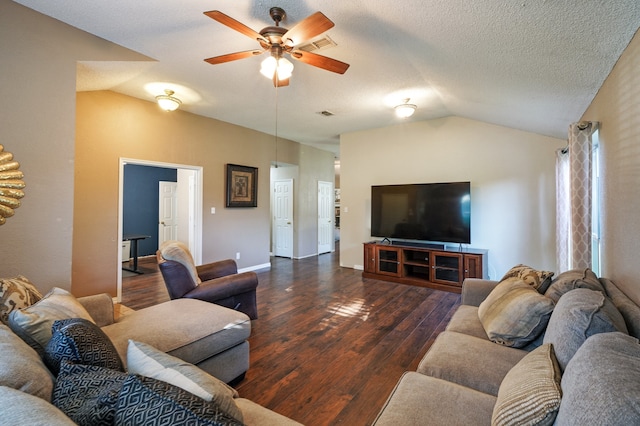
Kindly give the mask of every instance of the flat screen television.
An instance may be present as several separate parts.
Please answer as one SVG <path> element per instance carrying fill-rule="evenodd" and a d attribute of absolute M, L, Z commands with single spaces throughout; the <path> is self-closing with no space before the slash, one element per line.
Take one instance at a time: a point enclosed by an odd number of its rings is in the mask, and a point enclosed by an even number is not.
<path fill-rule="evenodd" d="M 389 239 L 410 240 L 429 242 L 470 244 L 471 197 L 470 182 L 450 182 L 442 183 L 405 184 L 395 185 L 377 185 L 371 187 L 371 236 Z"/>

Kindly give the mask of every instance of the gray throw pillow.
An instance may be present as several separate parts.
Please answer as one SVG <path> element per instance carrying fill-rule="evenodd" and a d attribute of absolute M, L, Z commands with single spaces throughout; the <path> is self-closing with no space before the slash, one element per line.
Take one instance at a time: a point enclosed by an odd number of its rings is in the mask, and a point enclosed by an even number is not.
<path fill-rule="evenodd" d="M 551 282 L 548 288 L 544 294 L 553 300 L 557 303 L 561 296 L 569 291 L 578 288 L 586 288 L 605 293 L 604 289 L 598 278 L 594 272 L 587 268 L 588 269 L 576 269 L 564 272 L 560 274 L 554 279 Z"/>
<path fill-rule="evenodd" d="M 550 318 L 543 342 L 552 344 L 557 358 L 562 370 L 566 368 L 568 363 L 587 338 L 595 334 L 619 331 L 627 333 L 626 325 L 621 314 L 609 299 L 601 292 L 583 288 L 578 288 L 563 295 L 559 300 Z"/>
<path fill-rule="evenodd" d="M 640 425 L 640 345 L 637 339 L 619 332 L 603 333 L 588 338 L 568 364 L 561 381 L 563 392 L 562 402 L 556 420 L 556 424 L 569 426 L 598 425 Z"/>
<path fill-rule="evenodd" d="M 478 317 L 490 340 L 501 345 L 518 348 L 525 346 L 536 339 L 544 330 L 554 308 L 554 302 L 545 296 L 540 294 L 530 285 L 516 277 L 512 277 L 500 282 L 480 305 L 478 309 Z"/>

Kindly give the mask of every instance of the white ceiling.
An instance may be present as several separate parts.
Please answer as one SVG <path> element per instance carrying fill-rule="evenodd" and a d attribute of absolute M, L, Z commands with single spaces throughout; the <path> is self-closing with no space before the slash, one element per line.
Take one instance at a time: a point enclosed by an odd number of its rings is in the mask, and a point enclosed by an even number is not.
<path fill-rule="evenodd" d="M 21 4 L 152 58 L 156 62 L 114 63 L 85 62 L 79 65 L 78 90 L 111 90 L 150 101 L 166 87 L 172 88 L 183 102 L 182 109 L 274 135 L 277 101 L 278 136 L 339 153 L 339 135 L 346 132 L 392 125 L 402 121 L 393 115 L 393 106 L 408 97 L 419 107 L 411 122 L 455 115 L 565 139 L 569 123 L 578 120 L 640 25 L 640 0 L 401 0 L 357 0 L 341 1 L 283 0 L 185 1 L 151 0 L 55 0 L 15 0 Z M 288 14 L 281 26 L 290 28 L 319 9 L 336 24 L 326 33 L 338 46 L 315 52 L 351 64 L 343 76 L 296 61 L 290 86 L 277 89 L 257 71 L 265 55 L 217 65 L 205 63 L 204 58 L 258 48 L 258 43 L 202 14 L 217 9 L 257 31 L 273 24 L 268 12 L 271 6 L 281 6 Z M 149 94 L 144 85 L 156 82 L 167 83 L 153 86 L 157 92 Z M 326 110 L 336 114 L 328 117 L 318 113 Z"/>

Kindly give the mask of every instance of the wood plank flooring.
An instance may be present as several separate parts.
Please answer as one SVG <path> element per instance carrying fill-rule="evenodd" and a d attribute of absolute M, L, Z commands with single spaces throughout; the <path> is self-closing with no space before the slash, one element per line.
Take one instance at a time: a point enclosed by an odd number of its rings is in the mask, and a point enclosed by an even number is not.
<path fill-rule="evenodd" d="M 257 295 L 259 318 L 252 322 L 251 349 L 251 365 L 245 379 L 236 386 L 240 395 L 306 425 L 370 425 L 404 371 L 415 369 L 439 332 L 443 330 L 460 300 L 460 295 L 441 291 L 361 278 L 361 271 L 339 267 L 339 256 L 337 252 L 299 260 L 271 258 L 272 269 L 258 272 L 259 284 Z M 138 277 L 123 279 L 123 304 L 135 310 L 169 299 L 160 274 L 151 272 Z M 155 259 L 143 260 L 140 265 L 154 269 Z"/>

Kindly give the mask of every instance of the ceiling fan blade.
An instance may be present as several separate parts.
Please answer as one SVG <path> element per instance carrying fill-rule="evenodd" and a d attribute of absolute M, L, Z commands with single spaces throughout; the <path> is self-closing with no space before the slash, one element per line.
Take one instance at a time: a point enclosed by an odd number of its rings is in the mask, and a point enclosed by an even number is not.
<path fill-rule="evenodd" d="M 223 13 L 219 11 L 216 10 L 212 11 L 204 12 L 205 15 L 234 30 L 235 30 L 255 40 L 256 40 L 268 43 L 268 41 L 261 35 L 257 32 L 247 26 Z"/>
<path fill-rule="evenodd" d="M 291 56 L 295 59 L 313 66 L 337 73 L 342 74 L 346 72 L 350 65 L 346 63 L 324 56 L 308 52 L 298 50 L 291 52 Z"/>
<path fill-rule="evenodd" d="M 295 46 L 320 34 L 326 31 L 334 26 L 334 23 L 321 12 L 316 12 L 303 20 L 287 31 L 282 37 L 283 41 L 290 46 Z"/>
<path fill-rule="evenodd" d="M 246 58 L 262 54 L 265 50 L 248 50 L 250 51 L 245 51 L 228 54 L 223 55 L 206 59 L 205 61 L 213 65 L 232 61 Z"/>

